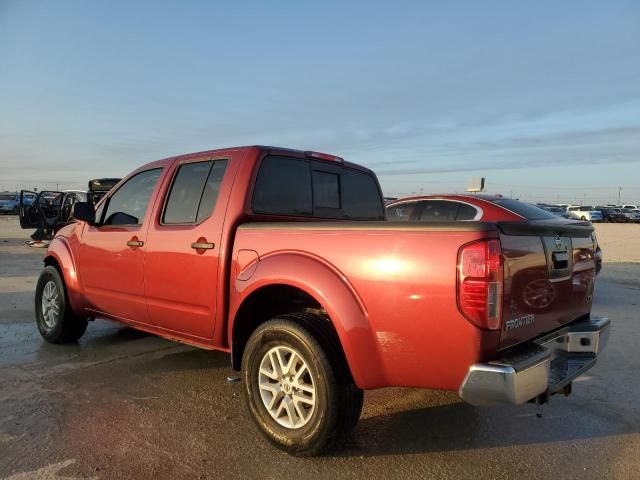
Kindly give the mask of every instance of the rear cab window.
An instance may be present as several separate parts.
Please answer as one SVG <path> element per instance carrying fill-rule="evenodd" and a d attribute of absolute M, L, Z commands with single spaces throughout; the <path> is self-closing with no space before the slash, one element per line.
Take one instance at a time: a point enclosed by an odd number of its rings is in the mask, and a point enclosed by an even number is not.
<path fill-rule="evenodd" d="M 276 155 L 269 155 L 262 160 L 258 173 L 251 203 L 253 211 L 258 214 L 356 220 L 384 220 L 383 200 L 376 181 L 372 174 L 337 163 Z"/>

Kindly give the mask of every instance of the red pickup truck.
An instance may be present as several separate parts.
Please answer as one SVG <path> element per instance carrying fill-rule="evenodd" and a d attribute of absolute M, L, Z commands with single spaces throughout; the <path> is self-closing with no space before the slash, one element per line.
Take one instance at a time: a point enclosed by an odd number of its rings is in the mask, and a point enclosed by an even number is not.
<path fill-rule="evenodd" d="M 90 319 L 106 318 L 191 345 L 230 352 L 233 369 L 241 370 L 246 404 L 260 431 L 277 446 L 295 455 L 313 455 L 341 442 L 357 423 L 362 408 L 363 390 L 391 386 L 453 390 L 472 405 L 519 404 L 557 393 L 570 393 L 571 381 L 591 367 L 608 339 L 609 319 L 590 316 L 595 275 L 594 240 L 591 225 L 562 219 L 533 221 L 517 217 L 509 221 L 385 222 L 383 197 L 375 175 L 367 169 L 327 154 L 256 146 L 203 152 L 157 161 L 139 168 L 119 183 L 95 207 L 83 202 L 74 205 L 76 222 L 59 230 L 50 245 L 34 298 L 38 329 L 46 340 L 57 344 L 81 338 Z M 556 295 L 542 307 L 529 299 L 531 281 L 546 282 Z"/>

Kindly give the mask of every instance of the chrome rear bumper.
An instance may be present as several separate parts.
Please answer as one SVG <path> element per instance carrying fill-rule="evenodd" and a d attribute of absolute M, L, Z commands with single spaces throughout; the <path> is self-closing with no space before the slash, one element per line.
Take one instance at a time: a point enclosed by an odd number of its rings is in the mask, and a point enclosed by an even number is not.
<path fill-rule="evenodd" d="M 591 317 L 590 319 L 576 322 L 555 332 L 538 338 L 531 345 L 517 350 L 495 361 L 471 366 L 459 390 L 459 394 L 464 401 L 474 405 L 483 405 L 504 404 L 519 405 L 544 394 L 550 395 L 567 389 L 573 380 L 591 368 L 596 362 L 597 356 L 606 346 L 610 332 L 610 319 L 603 317 Z"/>

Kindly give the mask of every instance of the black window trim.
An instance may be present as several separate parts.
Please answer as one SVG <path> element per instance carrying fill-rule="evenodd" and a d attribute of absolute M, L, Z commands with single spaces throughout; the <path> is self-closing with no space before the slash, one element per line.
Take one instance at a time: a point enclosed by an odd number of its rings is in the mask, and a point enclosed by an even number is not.
<path fill-rule="evenodd" d="M 144 218 L 142 220 L 143 223 L 131 224 L 106 225 L 103 223 L 111 200 L 116 193 L 133 178 L 141 174 L 156 170 L 160 171 L 159 181 L 165 167 L 161 165 L 134 172 L 122 181 L 116 190 L 109 191 L 103 203 L 100 207 L 102 208 L 101 217 L 96 227 L 139 227 L 144 225 Z M 154 191 L 157 186 L 157 182 L 154 188 Z M 95 206 L 98 207 L 100 202 Z M 150 208 L 148 204 L 147 209 Z M 145 215 L 146 217 L 146 210 Z"/>
<path fill-rule="evenodd" d="M 184 165 L 195 163 L 212 162 L 206 177 L 207 180 L 214 166 L 216 161 L 226 160 L 228 165 L 230 161 L 230 156 L 221 156 L 219 157 L 209 157 L 179 161 L 172 175 L 171 181 L 164 195 L 163 204 L 158 220 L 158 225 L 163 227 L 182 226 L 197 226 L 208 220 L 215 213 L 215 205 L 217 205 L 217 198 L 211 213 L 199 221 L 175 223 L 168 223 L 164 222 L 165 213 L 170 195 L 180 169 Z M 204 187 L 200 197 L 200 202 L 202 201 L 202 197 L 204 194 Z M 226 174 L 226 166 L 221 185 Z M 196 221 L 197 219 L 197 212 L 196 213 Z"/>
<path fill-rule="evenodd" d="M 268 152 L 260 158 L 259 165 L 253 177 L 251 185 L 249 208 L 252 213 L 257 216 L 270 217 L 295 218 L 306 218 L 332 220 L 375 221 L 382 221 L 386 220 L 386 210 L 380 186 L 375 176 L 372 172 L 363 170 L 346 165 L 342 163 L 337 164 L 320 158 L 309 158 L 292 155 L 287 155 L 280 152 Z M 378 192 L 381 203 L 381 218 L 378 220 L 357 217 L 351 218 L 345 218 L 327 217 L 315 214 L 316 211 L 313 184 L 313 172 L 318 171 L 322 173 L 336 173 L 331 171 L 331 167 L 339 169 L 347 169 L 367 176 L 372 179 Z M 288 213 L 286 214 L 266 212 L 254 209 L 254 203 L 255 191 L 261 171 L 264 165 L 264 160 L 272 156 L 275 157 L 288 158 L 306 162 L 309 166 L 309 175 L 311 195 L 311 203 L 312 213 L 299 215 Z M 340 211 L 343 209 L 342 194 L 342 183 L 340 175 L 338 173 L 339 185 L 339 196 L 340 208 L 318 207 L 322 210 L 333 211 Z M 322 170 L 322 167 L 315 168 L 313 162 L 315 162 L 326 165 L 327 170 Z"/>

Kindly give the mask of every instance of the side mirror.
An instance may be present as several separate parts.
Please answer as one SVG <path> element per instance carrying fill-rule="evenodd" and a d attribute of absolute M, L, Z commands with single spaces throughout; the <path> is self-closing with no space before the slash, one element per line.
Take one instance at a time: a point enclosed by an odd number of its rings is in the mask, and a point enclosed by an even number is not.
<path fill-rule="evenodd" d="M 74 204 L 73 217 L 78 220 L 84 221 L 90 224 L 95 224 L 95 210 L 93 205 L 87 202 L 77 202 Z"/>

